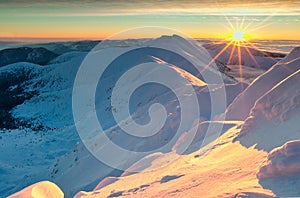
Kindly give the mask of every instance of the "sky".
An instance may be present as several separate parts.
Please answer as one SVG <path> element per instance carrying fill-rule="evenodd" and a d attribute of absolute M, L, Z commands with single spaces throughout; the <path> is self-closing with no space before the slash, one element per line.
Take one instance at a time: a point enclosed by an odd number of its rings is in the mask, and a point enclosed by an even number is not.
<path fill-rule="evenodd" d="M 223 39 L 228 37 L 235 29 L 243 29 L 250 39 L 275 40 L 300 40 L 300 0 L 275 0 L 271 1 L 261 0 L 200 0 L 196 1 L 190 0 L 154 0 L 150 1 L 136 0 L 77 0 L 73 1 L 65 0 L 42 1 L 24 0 L 0 0 L 0 38 L 16 40 L 24 38 L 81 39 L 104 39 L 119 32 L 133 28 L 148 26 L 155 26 L 169 28 L 173 29 L 193 38 L 204 38 Z M 143 34 L 133 35 L 127 35 L 131 38 L 157 36 L 150 32 L 145 31 Z"/>

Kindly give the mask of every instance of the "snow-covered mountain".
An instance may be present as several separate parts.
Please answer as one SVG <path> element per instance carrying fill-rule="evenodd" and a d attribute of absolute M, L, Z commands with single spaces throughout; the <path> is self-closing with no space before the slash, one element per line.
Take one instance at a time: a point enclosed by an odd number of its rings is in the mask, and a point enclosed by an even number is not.
<path fill-rule="evenodd" d="M 178 102 L 173 92 L 158 85 L 152 85 L 144 86 L 131 97 L 131 107 L 132 115 L 137 123 L 143 123 L 147 122 L 148 117 L 145 113 L 154 102 L 158 102 L 166 107 L 168 113 L 167 120 L 161 131 L 151 138 L 133 138 L 124 133 L 111 117 L 109 112 L 114 111 L 118 112 L 118 109 L 110 108 L 111 104 L 110 100 L 112 92 L 106 90 L 112 90 L 115 80 L 119 78 L 118 76 L 130 68 L 132 63 L 126 63 L 121 60 L 123 69 L 111 67 L 104 75 L 104 81 L 99 89 L 99 95 L 96 93 L 98 112 L 105 112 L 97 115 L 104 124 L 106 135 L 116 144 L 122 146 L 128 150 L 137 151 L 144 151 L 153 150 L 153 148 L 159 148 L 167 142 L 172 140 L 174 132 L 180 121 L 180 115 L 178 112 Z M 98 161 L 95 157 L 91 155 L 82 143 L 78 144 L 76 150 L 78 152 L 71 152 L 61 159 L 54 165 L 51 176 L 56 183 L 66 189 L 73 194 L 77 190 L 93 184 L 108 175 L 114 176 L 120 173 Z M 170 54 L 164 57 L 166 52 L 155 49 L 155 51 L 145 51 L 139 54 L 139 58 L 134 64 L 150 61 L 157 62 L 171 68 L 173 73 L 172 78 L 185 79 L 190 83 L 177 88 L 180 91 L 184 92 L 188 86 L 193 86 L 197 93 L 200 104 L 201 114 L 198 119 L 205 120 L 209 120 L 214 116 L 210 108 L 210 94 L 220 94 L 224 89 L 230 91 L 232 95 L 228 96 L 228 101 L 225 105 L 226 107 L 241 90 L 240 84 L 220 85 L 212 85 L 215 89 L 210 92 L 206 83 L 195 77 L 197 71 L 189 64 L 177 58 L 174 54 Z M 188 52 L 195 62 L 202 63 L 204 67 L 209 60 L 209 54 L 204 50 L 193 45 L 180 37 L 176 36 L 169 37 L 165 36 L 155 40 L 151 41 L 145 44 L 148 47 L 158 47 L 171 46 L 172 51 L 180 54 Z M 224 78 L 224 81 L 232 82 L 231 79 L 219 73 L 217 67 L 212 67 L 207 70 L 205 75 L 215 76 L 220 75 Z M 120 160 L 121 166 L 128 168 L 143 156 L 138 156 L 137 158 L 129 159 L 124 161 Z M 109 49 L 101 50 L 102 57 L 109 57 L 111 51 L 124 50 L 124 48 Z M 93 148 L 93 150 L 100 153 L 105 148 L 102 144 Z M 81 122 L 85 123 L 91 118 L 83 113 Z M 217 105 L 215 111 L 217 114 L 223 112 L 222 105 Z M 102 141 L 96 137 L 90 144 L 94 145 Z M 93 131 L 93 126 L 86 126 L 85 131 Z M 172 150 L 172 145 L 165 148 L 164 152 L 168 152 Z M 83 174 L 82 170 L 87 166 L 91 167 Z M 142 75 L 132 76 L 132 79 L 139 79 Z M 148 74 L 155 72 L 155 69 L 149 69 Z M 70 182 L 68 178 L 78 178 Z M 126 57 L 126 60 L 132 60 L 132 57 Z M 123 87 L 124 93 L 128 90 Z M 220 98 L 220 100 L 226 100 L 227 98 Z M 120 67 L 117 63 L 116 67 Z M 120 103 L 124 102 L 120 99 Z M 218 103 L 222 104 L 223 101 Z M 134 81 L 130 83 L 134 84 Z"/>
<path fill-rule="evenodd" d="M 53 53 L 53 52 L 41 47 L 39 48 L 20 47 L 18 48 L 14 48 L 1 50 L 0 53 L 0 67 L 10 64 L 20 62 L 26 62 L 38 64 L 43 65 L 47 64 L 48 62 L 58 56 L 57 54 Z"/>
<path fill-rule="evenodd" d="M 62 54 L 75 51 L 80 52 L 88 52 L 90 51 L 101 42 L 103 42 L 101 45 L 102 48 L 117 47 L 139 46 L 151 39 L 128 39 L 126 40 L 102 40 L 104 41 L 99 40 L 95 40 L 91 41 L 92 40 L 80 41 L 58 42 L 44 43 L 28 44 L 24 45 L 27 47 L 36 48 L 42 47 L 47 49 L 48 50 L 61 55 Z"/>
<path fill-rule="evenodd" d="M 278 82 L 258 96 L 253 104 L 249 103 L 250 108 L 249 113 L 242 111 L 246 118 L 240 117 L 239 121 L 227 121 L 228 124 L 236 125 L 225 132 L 219 139 L 208 146 L 182 156 L 174 162 L 163 168 L 135 174 L 125 174 L 121 177 L 111 177 L 104 180 L 91 192 L 80 192 L 74 197 L 116 197 L 120 196 L 129 197 L 152 197 L 161 196 L 188 197 L 197 195 L 207 197 L 298 197 L 300 193 L 298 186 L 300 182 L 299 155 L 299 112 L 300 80 L 298 62 L 300 54 L 297 48 L 291 52 L 287 58 L 269 70 L 266 74 L 259 77 L 239 97 L 248 94 L 249 90 L 253 90 L 255 85 L 257 90 L 269 81 L 271 76 Z M 171 152 L 164 155 L 159 154 L 148 156 L 128 170 L 135 170 L 142 167 L 145 169 L 159 164 L 172 157 L 175 154 Z M 281 71 L 276 76 L 275 71 Z M 241 111 L 244 105 L 239 105 Z M 288 75 L 282 71 L 289 71 Z"/>
<path fill-rule="evenodd" d="M 0 72 L 2 83 L 2 114 L 1 156 L 5 156 L 1 162 L 2 175 L 1 194 L 8 195 L 28 185 L 41 180 L 51 180 L 58 184 L 68 196 L 82 189 L 90 189 L 95 186 L 98 181 L 107 176 L 119 176 L 121 172 L 117 171 L 98 161 L 81 143 L 74 124 L 72 113 L 72 99 L 73 83 L 79 67 L 88 53 L 82 52 L 69 52 L 51 60 L 47 65 L 42 66 L 30 63 L 16 63 L 1 68 Z M 197 92 L 197 96 L 200 100 L 201 114 L 198 119 L 209 120 L 215 115 L 210 112 L 210 94 L 220 95 L 225 89 L 232 94 L 220 99 L 226 106 L 216 105 L 215 114 L 223 113 L 226 107 L 242 89 L 241 85 L 219 72 L 217 67 L 214 63 L 204 71 L 206 78 L 221 78 L 230 85 L 216 84 L 207 85 L 204 81 L 197 78 L 198 73 L 192 65 L 183 59 L 178 59 L 176 54 L 169 53 L 170 56 L 164 56 L 163 51 L 154 51 L 156 52 L 146 51 L 140 54 L 139 62 L 149 62 L 158 63 L 170 68 L 173 74 L 179 79 L 185 79 Z M 133 142 L 127 142 L 125 146 L 130 146 L 130 149 L 141 149 L 161 144 L 171 138 L 174 129 L 179 121 L 176 98 L 172 92 L 159 86 L 143 87 L 132 100 L 132 113 L 139 122 L 145 122 L 148 118 L 143 112 L 155 101 L 160 101 L 163 105 L 168 106 L 169 116 L 169 123 L 162 129 L 165 131 L 151 141 L 142 141 L 137 144 Z M 180 54 L 188 54 L 193 62 L 197 63 L 200 68 L 206 66 L 212 57 L 201 47 L 177 36 L 163 37 L 145 42 L 141 47 L 168 47 L 174 52 Z M 129 69 L 130 64 L 126 65 L 122 62 L 124 67 L 109 71 L 103 82 L 104 86 L 99 88 L 96 104 L 99 112 L 104 112 L 101 116 L 104 121 L 108 136 L 115 134 L 119 129 L 108 115 L 113 109 L 109 108 L 111 92 L 102 93 L 101 89 L 108 89 L 113 87 L 114 80 L 118 73 Z M 121 51 L 127 49 L 123 45 L 129 45 L 129 41 L 119 47 L 107 48 L 105 42 L 99 51 L 109 58 L 112 51 Z M 125 137 L 121 133 L 112 139 L 122 144 Z M 90 167 L 88 171 L 82 174 L 86 166 Z M 134 60 L 134 58 L 127 57 L 127 60 Z M 160 138 L 162 142 L 156 141 L 156 138 Z M 186 90 L 184 85 L 181 90 Z M 146 91 L 150 88 L 152 92 Z M 73 178 L 71 182 L 68 178 Z"/>
<path fill-rule="evenodd" d="M 148 123 L 149 115 L 145 114 L 151 105 L 158 102 L 164 106 L 167 113 L 165 125 L 153 138 L 137 139 L 127 136 L 111 117 L 112 112 L 120 110 L 111 107 L 112 90 L 117 79 L 134 65 L 147 62 L 151 65 L 159 64 L 168 69 L 173 79 L 183 80 L 187 84 L 180 84 L 177 91 L 183 93 L 190 88 L 194 88 L 201 111 L 193 125 L 186 126 L 186 131 L 178 136 L 174 143 L 160 152 L 147 153 L 126 161 L 126 156 L 119 156 L 121 166 L 127 169 L 123 171 L 117 170 L 101 162 L 92 155 L 78 136 L 72 114 L 72 91 L 77 89 L 73 86 L 79 67 L 89 55 L 83 52 L 72 52 L 66 53 L 50 61 L 48 65 L 42 67 L 38 65 L 26 63 L 17 63 L 0 68 L 1 79 L 17 79 L 12 81 L 6 80 L 1 93 L 13 104 L 1 106 L 5 123 L 1 128 L 1 159 L 0 163 L 1 179 L 1 195 L 10 195 L 23 188 L 29 186 L 11 197 L 25 197 L 39 192 L 41 196 L 50 192 L 62 198 L 61 189 L 67 198 L 76 194 L 75 198 L 84 197 L 165 197 L 169 196 L 182 197 L 202 196 L 207 197 L 254 197 L 299 196 L 299 158 L 299 100 L 299 63 L 300 53 L 298 47 L 249 85 L 238 83 L 220 72 L 220 67 L 216 63 L 210 64 L 212 55 L 199 45 L 175 35 L 142 42 L 137 46 L 148 48 L 138 54 L 138 60 L 129 54 L 106 70 L 97 88 L 95 106 L 99 117 L 104 123 L 104 133 L 115 143 L 131 151 L 144 151 L 158 147 L 171 140 L 181 120 L 178 101 L 172 90 L 156 85 L 144 85 L 130 97 L 130 107 L 131 115 L 137 123 Z M 113 53 L 122 53 L 129 49 L 134 51 L 136 46 L 108 47 L 104 46 L 94 51 L 94 55 L 101 54 L 101 63 L 111 59 Z M 101 153 L 106 145 L 100 144 L 102 136 L 96 136 L 90 141 L 94 151 Z M 90 111 L 80 119 L 87 132 L 95 130 L 90 121 Z M 137 75 L 124 80 L 133 84 L 142 78 L 146 78 L 148 74 Z M 197 133 L 186 150 L 185 143 L 190 138 L 193 131 Z M 151 51 L 152 48 L 170 48 L 173 53 L 160 50 Z M 203 75 L 193 68 L 193 64 L 200 68 L 205 68 Z M 189 57 L 188 61 L 178 58 L 177 54 Z M 28 186 L 42 180 L 48 180 L 55 183 L 43 182 Z M 211 80 L 220 77 L 223 82 Z M 221 97 L 223 91 L 227 92 L 225 98 Z M 226 122 L 222 117 L 226 109 Z M 95 71 L 103 63 L 94 66 Z M 149 75 L 156 70 L 150 68 Z M 195 118 L 191 115 L 187 115 L 190 120 Z M 211 96 L 217 96 L 214 102 Z M 124 86 L 124 94 L 128 89 Z M 192 95 L 185 94 L 188 99 Z M 12 99 L 17 95 L 16 102 Z M 120 98 L 119 103 L 124 104 Z"/>

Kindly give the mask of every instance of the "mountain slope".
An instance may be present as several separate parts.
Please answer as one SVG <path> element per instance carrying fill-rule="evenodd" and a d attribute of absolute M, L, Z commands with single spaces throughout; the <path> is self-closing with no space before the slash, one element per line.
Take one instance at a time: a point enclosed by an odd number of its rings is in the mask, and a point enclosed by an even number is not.
<path fill-rule="evenodd" d="M 102 179 L 107 176 L 117 176 L 122 173 L 111 168 L 100 162 L 89 152 L 81 141 L 76 129 L 72 114 L 72 102 L 73 84 L 79 67 L 88 54 L 81 52 L 70 52 L 53 59 L 46 65 L 42 67 L 27 63 L 17 63 L 2 67 L 0 71 L 1 79 L 4 83 L 0 93 L 8 99 L 1 100 L 1 107 L 8 107 L 2 117 L 7 124 L 1 127 L 1 156 L 0 167 L 2 171 L 0 194 L 5 196 L 12 193 L 40 180 L 51 180 L 58 184 L 68 197 L 82 189 L 91 189 Z M 178 102 L 172 90 L 154 84 L 142 86 L 132 97 L 130 111 L 137 123 L 146 123 L 150 120 L 146 113 L 151 105 L 157 101 L 164 105 L 169 112 L 168 117 L 169 121 L 158 136 L 150 141 L 144 140 L 137 144 L 135 139 L 124 142 L 124 133 L 114 134 L 121 131 L 112 117 L 107 116 L 114 111 L 110 106 L 111 91 L 106 91 L 115 86 L 115 78 L 131 67 L 133 62 L 140 63 L 161 64 L 162 67 L 168 68 L 174 77 L 187 81 L 187 85 L 181 85 L 178 90 L 184 93 L 187 87 L 195 89 L 197 97 L 201 100 L 201 114 L 198 119 L 203 120 L 208 120 L 212 117 L 224 111 L 226 107 L 241 90 L 240 83 L 234 84 L 232 79 L 220 74 L 215 64 L 204 72 L 211 84 L 215 78 L 221 78 L 212 85 L 196 77 L 198 73 L 192 64 L 182 58 L 189 54 L 193 63 L 201 69 L 209 62 L 210 55 L 200 47 L 177 36 L 171 36 L 149 41 L 149 43 L 139 46 L 149 50 L 142 51 L 138 60 L 135 55 L 116 63 L 115 67 L 105 73 L 101 82 L 103 86 L 99 86 L 96 95 L 96 102 L 97 110 L 106 130 L 107 136 L 114 136 L 112 140 L 131 149 L 141 149 L 153 147 L 162 144 L 171 137 L 181 117 L 177 114 L 178 108 Z M 210 96 L 209 89 L 213 89 L 211 94 L 221 95 L 224 90 L 229 90 L 232 94 L 223 100 L 220 96 L 218 104 L 226 104 L 216 106 L 216 111 L 211 114 L 210 105 Z M 99 52 L 104 53 L 100 63 L 110 57 L 116 52 L 123 52 L 129 49 L 134 51 L 137 47 L 123 47 L 107 48 L 100 47 Z M 165 56 L 163 48 L 171 45 L 169 56 Z M 223 79 L 231 84 L 223 86 Z M 20 97 L 13 103 L 12 98 L 16 96 Z M 89 171 L 82 171 L 86 166 L 90 167 Z M 6 101 L 11 101 L 12 105 L 7 105 Z M 130 166 L 134 162 L 129 162 L 125 166 Z M 88 114 L 84 121 L 89 121 Z M 154 141 L 158 137 L 161 141 Z M 136 77 L 141 80 L 141 75 Z M 171 146 L 166 150 L 172 150 Z M 95 148 L 101 150 L 100 146 Z M 71 182 L 68 178 L 73 178 Z M 161 49 L 157 50 L 161 45 Z"/>
<path fill-rule="evenodd" d="M 232 143 L 232 136 L 235 136 L 239 130 L 237 127 L 233 127 L 222 136 L 219 140 L 215 142 L 212 150 L 207 150 L 204 148 L 191 154 L 182 156 L 172 163 L 167 166 L 151 171 L 120 177 L 111 181 L 109 185 L 105 185 L 96 189 L 92 192 L 80 192 L 74 197 L 114 197 L 118 196 L 127 197 L 139 197 L 143 196 L 148 197 L 166 197 L 170 196 L 179 197 L 191 197 L 195 196 L 212 197 L 234 197 L 239 194 L 251 194 L 254 196 L 270 197 L 274 194 L 271 191 L 263 189 L 260 185 L 258 180 L 255 175 L 261 162 L 263 161 L 267 154 L 262 151 L 258 151 L 254 148 L 248 149 L 238 143 Z M 153 166 L 163 160 L 158 158 L 152 162 Z M 169 153 L 163 157 L 167 158 L 175 154 Z M 246 161 L 249 163 L 244 163 Z"/>
<path fill-rule="evenodd" d="M 242 125 L 238 125 L 230 129 L 221 136 L 218 140 L 203 148 L 190 154 L 179 157 L 177 160 L 167 166 L 157 169 L 151 169 L 151 166 L 159 166 L 166 160 L 170 159 L 176 154 L 172 152 L 162 155 L 157 154 L 144 158 L 148 163 L 148 171 L 134 174 L 125 174 L 121 177 L 113 178 L 108 179 L 91 192 L 79 192 L 75 197 L 90 197 L 113 196 L 132 197 L 151 196 L 155 197 L 160 196 L 188 197 L 197 195 L 207 197 L 274 197 L 299 196 L 300 192 L 297 187 L 300 181 L 299 156 L 299 122 L 300 70 L 298 69 L 264 93 L 262 97 L 258 98 L 254 104 L 248 117 Z M 267 78 L 261 76 L 256 80 L 262 84 L 268 82 Z M 135 170 L 144 166 L 140 163 L 128 169 Z M 293 60 L 297 60 L 296 54 L 292 52 Z"/>
<path fill-rule="evenodd" d="M 298 139 L 299 101 L 298 64 L 299 54 L 294 51 L 287 57 L 255 81 L 244 92 L 234 99 L 243 89 L 243 83 L 233 84 L 233 80 L 220 73 L 216 63 L 206 69 L 211 57 L 204 49 L 177 36 L 164 37 L 149 41 L 138 54 L 138 60 L 130 53 L 137 53 L 137 48 L 120 48 L 96 49 L 91 55 L 101 55 L 100 63 L 94 64 L 92 72 L 115 57 L 111 55 L 131 50 L 118 60 L 112 62 L 111 68 L 106 69 L 96 88 L 95 99 L 95 108 L 98 118 L 103 123 L 104 133 L 98 134 L 97 125 L 90 122 L 94 111 L 83 112 L 79 119 L 73 123 L 71 102 L 73 83 L 79 66 L 86 55 L 85 53 L 71 53 L 63 55 L 52 61 L 50 66 L 39 68 L 37 77 L 30 80 L 25 90 L 33 90 L 38 86 L 39 93 L 11 109 L 12 118 L 33 123 L 39 123 L 43 130 L 39 129 L 37 134 L 28 129 L 27 136 L 21 136 L 23 128 L 4 132 L 1 151 L 8 151 L 20 155 L 22 150 L 31 148 L 30 152 L 35 158 L 24 155 L 22 162 L 19 157 L 12 158 L 4 153 L 5 159 L 1 164 L 4 175 L 1 194 L 14 192 L 31 183 L 43 180 L 51 180 L 58 184 L 68 198 L 81 190 L 89 191 L 96 186 L 93 192 L 80 192 L 74 197 L 140 197 L 144 196 L 161 197 L 173 196 L 182 197 L 202 196 L 207 197 L 269 197 L 290 195 L 285 191 L 278 190 L 278 182 L 272 183 L 259 176 L 265 169 L 274 170 L 263 162 L 274 160 L 280 162 L 282 149 L 277 152 L 272 150 L 284 145 L 286 141 Z M 188 113 L 183 117 L 196 122 L 184 125 L 184 130 L 176 137 L 174 142 L 161 150 L 155 150 L 171 140 L 181 120 L 179 100 L 172 90 L 155 84 L 140 86 L 131 96 L 129 103 L 121 97 L 130 91 L 130 86 L 121 86 L 116 95 L 118 106 L 112 106 L 111 99 L 117 80 L 134 65 L 147 63 L 148 69 L 146 74 L 141 70 L 133 75 L 124 77 L 127 84 L 133 84 L 154 74 L 163 76 L 164 71 L 168 71 L 169 76 L 164 76 L 164 80 L 173 80 L 172 83 L 185 82 L 177 87 L 176 93 L 182 93 L 187 101 L 192 95 L 186 91 L 192 88 L 195 92 L 199 104 L 188 105 Z M 150 106 L 159 102 L 166 112 L 166 121 L 158 133 L 148 138 L 134 138 L 124 132 L 120 126 L 133 123 L 146 124 L 151 118 L 149 111 Z M 91 151 L 101 154 L 105 153 L 107 144 L 102 141 L 105 136 L 112 142 L 125 149 L 142 153 L 134 158 L 130 158 L 126 155 L 113 155 L 109 152 L 111 159 L 116 160 L 125 171 L 118 171 L 101 162 L 92 155 Z M 122 121 L 119 126 L 112 116 L 113 112 L 118 113 L 124 105 L 129 108 L 131 119 L 122 114 Z M 74 124 L 80 123 L 86 133 L 91 134 L 93 138 L 80 141 Z M 233 120 L 223 121 L 221 115 L 229 104 L 232 105 L 227 109 Z M 225 98 L 216 96 L 213 112 L 211 95 L 222 96 L 223 90 L 231 94 Z M 187 150 L 183 149 L 194 130 L 197 134 Z M 205 69 L 205 75 L 201 75 L 191 66 L 194 64 Z M 91 86 L 90 77 L 86 72 L 83 85 Z M 151 116 L 160 118 L 160 109 L 154 109 Z M 157 126 L 152 126 L 151 130 L 138 130 L 137 132 L 147 134 Z M 289 183 L 292 187 L 294 196 L 300 194 L 293 184 Z M 190 63 L 177 55 L 188 54 Z M 193 116 L 194 109 L 199 107 L 201 110 L 197 117 Z M 45 161 L 41 160 L 45 151 L 50 151 Z M 157 63 L 168 70 L 156 70 Z M 243 110 L 243 100 L 250 100 Z M 171 47 L 171 52 L 166 52 L 163 47 Z M 221 77 L 221 81 L 213 82 L 217 76 Z M 298 160 L 294 161 L 291 166 L 298 166 Z M 81 91 L 78 96 L 87 97 Z M 289 132 L 281 133 L 281 131 L 288 128 Z M 28 170 L 35 174 L 27 176 Z M 275 78 L 268 84 L 270 76 Z M 15 145 L 8 144 L 14 139 Z M 297 150 L 298 146 L 288 147 Z M 17 68 L 18 63 L 10 67 Z M 17 161 L 18 167 L 12 167 Z M 89 108 L 87 103 L 82 108 Z M 292 169 L 294 174 L 299 169 Z M 15 185 L 16 179 L 21 182 Z M 85 143 L 93 147 L 87 148 Z M 275 141 L 269 141 L 273 136 Z M 298 151 L 290 153 L 297 155 Z M 280 130 L 273 130 L 278 126 Z"/>
<path fill-rule="evenodd" d="M 28 185 L 44 179 L 51 179 L 47 175 L 47 168 L 57 160 L 61 156 L 72 149 L 79 139 L 73 124 L 71 101 L 73 80 L 77 70 L 76 65 L 79 65 L 86 54 L 82 53 L 74 53 L 72 59 L 66 62 L 60 61 L 63 64 L 55 64 L 42 67 L 27 63 L 18 63 L 0 68 L 0 75 L 5 77 L 0 79 L 4 82 L 2 89 L 5 100 L 1 101 L 3 109 L 9 116 L 4 116 L 2 120 L 5 124 L 1 131 L 1 155 L 0 168 L 2 172 L 1 177 L 0 194 L 5 196 L 14 192 Z M 11 107 L 4 103 L 10 101 Z M 60 58 L 64 59 L 64 55 Z"/>
<path fill-rule="evenodd" d="M 180 122 L 180 115 L 178 112 L 178 101 L 172 90 L 160 86 L 155 84 L 142 86 L 130 97 L 130 110 L 136 123 L 148 123 L 149 117 L 145 114 L 153 103 L 158 102 L 164 106 L 168 113 L 167 120 L 165 124 L 158 134 L 148 139 L 146 138 L 139 139 L 128 136 L 115 122 L 110 116 L 109 112 L 113 111 L 118 112 L 118 108 L 109 108 L 111 104 L 110 100 L 112 92 L 106 90 L 112 90 L 114 82 L 122 72 L 127 70 L 131 67 L 130 62 L 121 61 L 123 66 L 122 70 L 113 68 L 105 73 L 101 85 L 99 93 L 96 93 L 96 108 L 103 114 L 98 114 L 98 118 L 104 123 L 105 133 L 114 143 L 132 151 L 145 151 L 160 147 L 173 138 L 174 131 Z M 120 174 L 120 172 L 114 172 L 113 169 L 100 162 L 86 150 L 84 146 L 81 142 L 77 147 L 75 153 L 71 152 L 61 159 L 58 162 L 54 167 L 51 167 L 52 172 L 51 176 L 63 189 L 67 189 L 66 194 L 75 192 L 76 190 L 98 181 L 108 175 L 114 176 Z M 147 50 L 145 54 L 139 53 L 139 62 L 149 61 L 161 64 L 164 67 L 170 67 L 170 76 L 164 78 L 181 79 L 185 79 L 189 83 L 177 87 L 177 91 L 184 93 L 188 86 L 192 86 L 196 90 L 197 96 L 200 102 L 201 114 L 199 119 L 209 119 L 215 115 L 211 113 L 210 102 L 210 94 L 220 95 L 225 89 L 231 92 L 228 101 L 218 101 L 219 105 L 225 102 L 226 107 L 241 90 L 240 84 L 228 85 L 211 85 L 209 89 L 214 88 L 210 93 L 207 84 L 195 77 L 191 72 L 197 72 L 188 64 L 181 62 L 175 63 L 179 60 L 172 54 L 166 58 L 160 53 L 165 51 L 156 50 L 155 53 Z M 186 53 L 185 49 L 189 49 L 194 61 L 204 59 L 196 62 L 201 63 L 206 60 L 208 54 L 203 54 L 183 39 L 173 35 L 173 37 L 164 37 L 147 44 L 148 47 L 158 47 L 167 43 L 172 46 L 172 50 L 179 53 Z M 97 143 L 104 141 L 99 137 L 93 137 L 96 138 L 89 143 L 96 146 L 92 149 L 100 154 L 105 149 L 105 145 Z M 143 156 L 138 156 L 137 158 L 120 161 L 120 165 L 128 167 Z M 141 74 L 131 76 L 125 82 L 132 84 L 140 80 Z M 109 57 L 112 51 L 125 50 L 123 49 L 114 48 L 100 51 L 104 53 L 103 57 Z M 83 123 L 90 121 L 90 111 L 85 114 L 82 113 L 82 119 L 79 121 Z M 93 125 L 85 125 L 84 131 L 93 132 L 95 129 Z M 215 113 L 222 113 L 225 109 L 221 105 L 215 107 Z M 211 72 L 213 77 L 218 75 L 218 70 L 211 68 L 206 72 Z M 120 106 L 127 106 L 126 102 L 122 101 L 120 96 L 118 96 Z M 148 73 L 156 72 L 155 68 L 149 68 Z M 171 151 L 172 146 L 168 146 L 163 152 Z M 121 92 L 127 93 L 127 87 L 123 86 Z M 88 163 L 90 169 L 82 171 Z M 68 177 L 77 178 L 70 182 Z M 125 60 L 133 60 L 131 56 Z M 144 74 L 142 78 L 146 78 L 148 74 Z M 220 100 L 226 100 L 226 98 L 219 97 Z M 127 157 L 121 155 L 122 159 Z M 120 67 L 117 63 L 115 67 Z M 124 117 L 126 123 L 127 122 L 126 117 Z M 203 67 L 205 65 L 199 64 Z M 151 131 L 153 129 L 147 128 Z"/>
<path fill-rule="evenodd" d="M 269 151 L 284 144 L 285 142 L 297 139 L 300 139 L 299 126 L 299 121 L 300 117 L 299 113 L 300 107 L 300 70 L 299 70 L 283 80 L 257 100 L 244 124 L 238 139 L 245 145 L 249 146 L 256 145 L 256 148 Z"/>
<path fill-rule="evenodd" d="M 290 54 L 267 71 L 249 85 L 244 92 L 239 95 L 232 103 L 228 108 L 226 112 L 226 119 L 231 120 L 245 120 L 250 112 L 250 111 L 257 99 L 258 99 L 280 82 L 292 74 L 296 71 L 300 69 L 300 61 L 299 56 L 300 58 L 299 48 L 295 48 Z"/>
<path fill-rule="evenodd" d="M 58 55 L 44 48 L 39 48 L 19 47 L 21 48 L 17 48 L 5 49 L 0 51 L 0 67 L 10 64 L 16 63 L 19 62 L 26 62 L 43 65 L 47 64 L 48 62 L 58 56 Z"/>

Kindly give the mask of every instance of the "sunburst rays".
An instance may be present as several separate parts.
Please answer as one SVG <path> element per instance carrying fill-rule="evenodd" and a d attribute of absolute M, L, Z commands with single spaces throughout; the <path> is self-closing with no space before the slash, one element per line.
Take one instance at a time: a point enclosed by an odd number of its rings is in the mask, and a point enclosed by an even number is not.
<path fill-rule="evenodd" d="M 258 62 L 253 54 L 253 50 L 257 51 L 264 56 L 269 58 L 277 62 L 277 60 L 273 58 L 270 54 L 261 50 L 252 43 L 250 37 L 248 33 L 267 26 L 270 24 L 266 23 L 272 18 L 272 16 L 268 16 L 260 21 L 254 23 L 255 20 L 251 20 L 251 16 L 247 21 L 246 16 L 224 16 L 227 22 L 228 23 L 226 27 L 231 33 L 225 37 L 225 41 L 227 44 L 220 51 L 217 55 L 215 55 L 212 59 L 206 66 L 203 70 L 205 70 L 213 63 L 222 55 L 227 52 L 228 56 L 227 65 L 232 65 L 237 63 L 239 68 L 239 74 L 241 79 L 243 79 L 243 58 L 247 53 L 253 62 L 253 66 L 260 68 L 262 68 Z M 235 19 L 235 23 L 229 18 Z M 237 61 L 233 61 L 234 58 Z"/>

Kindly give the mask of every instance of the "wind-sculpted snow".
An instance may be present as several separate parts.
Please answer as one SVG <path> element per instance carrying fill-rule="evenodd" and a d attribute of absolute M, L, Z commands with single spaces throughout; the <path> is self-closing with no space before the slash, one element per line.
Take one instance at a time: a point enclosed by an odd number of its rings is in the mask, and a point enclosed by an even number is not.
<path fill-rule="evenodd" d="M 266 189 L 270 189 L 275 193 L 277 197 L 299 197 L 300 193 L 299 184 L 300 186 L 300 141 L 298 137 L 298 140 L 295 140 L 287 142 L 281 146 L 271 151 L 260 167 L 257 176 L 261 185 Z M 300 132 L 298 129 L 297 133 Z"/>
<path fill-rule="evenodd" d="M 256 148 L 269 151 L 283 144 L 288 141 L 298 139 L 300 138 L 299 127 L 299 121 L 300 117 L 299 113 L 300 109 L 300 69 L 282 81 L 272 89 L 264 94 L 261 98 L 257 100 L 242 128 L 238 139 L 242 144 L 248 147 L 256 144 Z"/>
<path fill-rule="evenodd" d="M 300 140 L 295 140 L 286 143 L 282 146 L 273 150 L 269 153 L 267 162 L 262 166 L 257 174 L 259 178 L 267 178 L 274 177 L 289 176 L 294 175 L 298 173 L 300 173 Z M 300 132 L 299 130 L 298 133 Z"/>
<path fill-rule="evenodd" d="M 247 87 L 245 91 L 235 98 L 231 105 L 228 108 L 226 112 L 226 120 L 245 120 L 248 116 L 252 107 L 254 106 L 255 102 L 267 92 L 279 83 L 292 74 L 300 69 L 300 58 L 299 60 L 300 55 L 299 48 L 295 48 L 289 55 L 279 62 L 266 72 L 257 78 Z"/>

